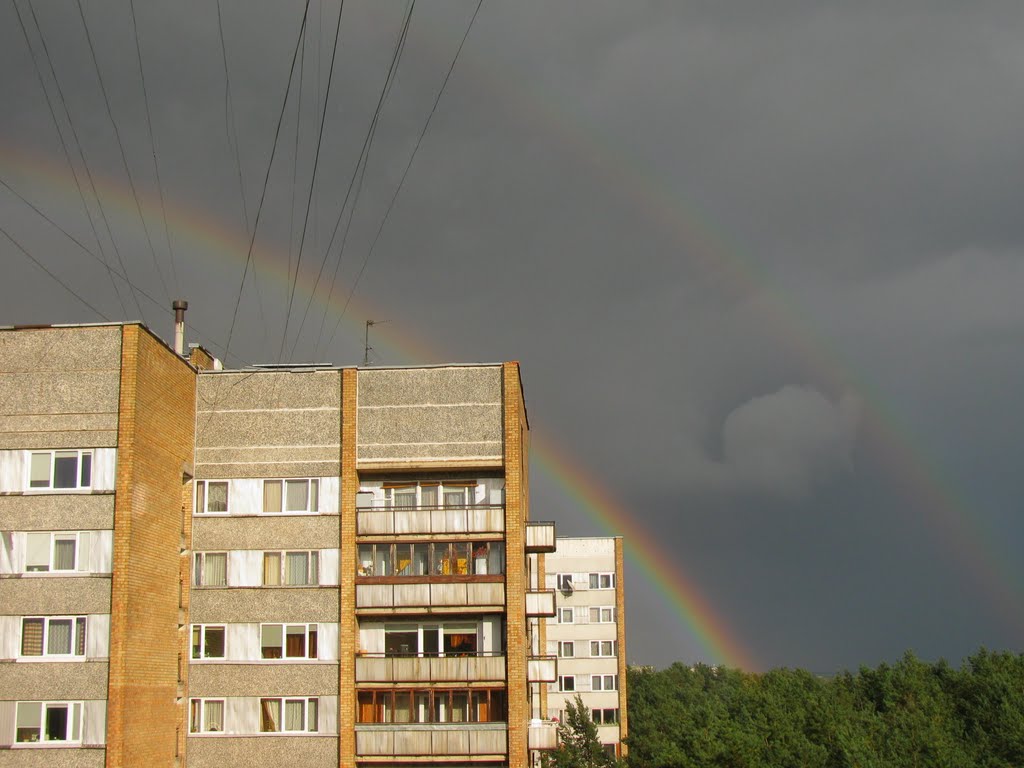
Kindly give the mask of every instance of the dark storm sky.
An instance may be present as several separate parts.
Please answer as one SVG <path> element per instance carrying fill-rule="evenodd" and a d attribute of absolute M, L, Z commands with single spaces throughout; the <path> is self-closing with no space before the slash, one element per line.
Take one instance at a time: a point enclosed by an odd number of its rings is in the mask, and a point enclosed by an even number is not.
<path fill-rule="evenodd" d="M 0 5 L 0 178 L 93 252 L 90 256 L 0 185 L 0 228 L 97 311 L 91 310 L 0 234 L 0 324 L 139 319 L 168 335 L 172 295 L 189 299 L 190 337 L 222 355 L 230 334 L 230 363 L 302 360 L 361 363 L 365 319 L 388 320 L 372 332 L 375 363 L 520 360 L 533 432 L 584 467 L 594 493 L 609 493 L 667 555 L 754 667 L 801 666 L 823 673 L 896 658 L 906 649 L 956 662 L 980 646 L 1021 651 L 1024 640 L 1020 448 L 1024 417 L 1017 405 L 1024 366 L 1024 215 L 1024 8 L 1016 3 L 730 3 L 484 2 L 375 247 L 369 250 L 476 6 L 474 2 L 417 2 L 364 167 L 356 165 L 409 7 L 404 3 L 346 2 L 333 74 L 329 77 L 338 5 L 311 2 L 259 220 L 252 264 L 240 287 L 305 4 L 221 0 L 223 51 L 216 2 L 134 3 L 92 0 L 81 5 L 149 237 L 143 231 L 77 4 L 16 1 Z M 627 568 L 630 663 L 737 662 L 698 633 L 638 567 L 647 555 L 634 545 Z M 534 467 L 533 517 L 556 520 L 564 536 L 608 533 L 550 472 Z M 322 113 L 324 127 L 304 246 L 298 257 Z M 82 186 L 85 208 L 65 157 L 62 135 Z M 282 342 L 296 262 L 300 274 Z"/>

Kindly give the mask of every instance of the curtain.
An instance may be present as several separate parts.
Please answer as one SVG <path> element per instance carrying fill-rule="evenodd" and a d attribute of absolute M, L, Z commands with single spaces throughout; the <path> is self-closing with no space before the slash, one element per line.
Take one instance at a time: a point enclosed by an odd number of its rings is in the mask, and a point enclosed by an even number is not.
<path fill-rule="evenodd" d="M 307 500 L 309 481 L 305 480 L 288 480 L 286 483 L 286 510 L 290 512 L 296 511 L 301 512 L 307 510 Z"/>
<path fill-rule="evenodd" d="M 31 457 L 30 466 L 30 488 L 44 488 L 49 487 L 51 474 L 50 453 L 33 453 Z"/>
<path fill-rule="evenodd" d="M 310 481 L 309 507 L 309 511 L 314 512 L 319 511 L 319 482 L 316 478 Z"/>
<path fill-rule="evenodd" d="M 70 536 L 61 536 L 55 537 L 54 546 L 54 570 L 70 571 L 75 569 L 75 555 L 76 543 L 74 535 Z"/>
<path fill-rule="evenodd" d="M 266 586 L 279 586 L 281 582 L 281 557 L 280 553 L 274 552 L 268 552 L 264 554 L 263 583 Z"/>
<path fill-rule="evenodd" d="M 204 715 L 203 730 L 209 732 L 219 732 L 224 730 L 223 715 L 223 702 L 206 700 L 204 708 Z"/>
<path fill-rule="evenodd" d="M 281 481 L 277 480 L 273 481 L 269 480 L 265 480 L 263 486 L 263 511 L 266 513 L 278 513 L 282 511 L 282 496 Z"/>
<path fill-rule="evenodd" d="M 289 731 L 305 731 L 305 700 L 299 700 L 286 700 L 285 705 L 285 723 L 284 730 Z"/>
<path fill-rule="evenodd" d="M 261 654 L 263 659 L 278 659 L 282 658 L 283 632 L 283 626 L 279 624 L 268 624 L 262 626 L 261 649 Z"/>
<path fill-rule="evenodd" d="M 261 699 L 261 732 L 276 732 L 280 730 L 280 713 L 281 699 Z"/>
<path fill-rule="evenodd" d="M 26 557 L 25 561 L 26 571 L 48 571 L 50 564 L 50 542 L 51 538 L 49 533 L 26 533 Z"/>
<path fill-rule="evenodd" d="M 287 627 L 286 634 L 286 657 L 291 658 L 306 658 L 306 627 L 303 625 L 296 627 Z"/>
<path fill-rule="evenodd" d="M 21 654 L 24 656 L 41 656 L 43 652 L 43 627 L 44 619 L 24 619 L 22 626 L 22 643 Z"/>
<path fill-rule="evenodd" d="M 226 553 L 207 553 L 204 558 L 205 564 L 203 584 L 206 586 L 226 586 L 226 566 L 227 557 Z"/>
<path fill-rule="evenodd" d="M 210 512 L 227 512 L 228 508 L 228 486 L 227 482 L 207 482 L 208 505 L 206 509 Z"/>
<path fill-rule="evenodd" d="M 48 627 L 47 646 L 47 654 L 70 654 L 72 647 L 71 641 L 72 637 L 72 624 L 71 620 L 51 620 Z"/>
<path fill-rule="evenodd" d="M 86 651 L 86 638 L 87 634 L 86 629 L 86 620 L 83 616 L 76 619 L 76 640 L 74 653 L 80 656 L 84 656 Z"/>
<path fill-rule="evenodd" d="M 438 499 L 437 494 L 438 491 L 437 486 L 421 486 L 421 497 L 422 507 L 430 509 L 432 508 L 436 508 Z"/>
<path fill-rule="evenodd" d="M 286 573 L 285 584 L 291 586 L 308 584 L 309 562 L 308 554 L 303 552 L 291 552 L 286 554 Z"/>

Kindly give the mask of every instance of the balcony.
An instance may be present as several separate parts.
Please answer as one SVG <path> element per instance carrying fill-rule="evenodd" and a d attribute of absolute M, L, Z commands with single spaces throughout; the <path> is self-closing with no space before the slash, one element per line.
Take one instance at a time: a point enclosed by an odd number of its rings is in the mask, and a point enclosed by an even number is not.
<path fill-rule="evenodd" d="M 554 682 L 558 680 L 557 667 L 557 657 L 552 655 L 550 656 L 532 656 L 528 658 L 528 682 L 533 683 L 541 683 Z"/>
<path fill-rule="evenodd" d="M 505 529 L 505 510 L 503 505 L 481 505 L 460 507 L 404 507 L 384 509 L 362 507 L 357 510 L 357 535 L 379 535 L 477 533 L 502 533 Z"/>
<path fill-rule="evenodd" d="M 526 594 L 526 615 L 529 617 L 552 617 L 556 615 L 555 596 L 555 591 L 553 590 L 540 590 L 528 591 Z"/>
<path fill-rule="evenodd" d="M 434 757 L 440 760 L 450 757 L 485 757 L 503 760 L 507 753 L 507 727 L 505 723 L 453 724 L 422 725 L 423 724 L 356 725 L 356 753 L 362 758 L 388 758 L 378 762 L 389 762 L 392 757 Z"/>
<path fill-rule="evenodd" d="M 369 683 L 504 682 L 506 675 L 506 656 L 499 654 L 481 654 L 474 656 L 421 657 L 411 656 L 388 657 L 377 654 L 369 655 L 365 654 L 356 657 L 356 683 Z"/>
<path fill-rule="evenodd" d="M 530 721 L 528 732 L 528 746 L 530 750 L 552 750 L 558 748 L 558 721 L 549 720 L 534 719 Z"/>
<path fill-rule="evenodd" d="M 480 581 L 397 584 L 380 584 L 356 583 L 356 609 L 380 609 L 393 613 L 421 611 L 426 608 L 437 609 L 494 608 L 503 610 L 505 603 L 505 586 L 503 581 Z M 552 614 L 554 598 L 551 594 Z"/>
<path fill-rule="evenodd" d="M 526 528 L 526 553 L 553 553 L 556 549 L 556 528 L 554 522 L 528 522 Z"/>

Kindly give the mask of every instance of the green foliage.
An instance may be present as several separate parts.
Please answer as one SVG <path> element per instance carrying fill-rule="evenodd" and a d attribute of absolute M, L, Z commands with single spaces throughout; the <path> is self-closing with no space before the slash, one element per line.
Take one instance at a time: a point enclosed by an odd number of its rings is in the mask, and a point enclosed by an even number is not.
<path fill-rule="evenodd" d="M 1024 765 L 1024 655 L 981 651 L 956 670 L 944 661 L 924 663 L 909 652 L 898 662 L 822 678 L 801 670 L 781 669 L 762 674 L 705 665 L 690 667 L 677 663 L 664 670 L 629 668 L 629 765 L 634 768 L 1001 768 Z M 559 768 L 597 763 L 557 763 Z"/>
<path fill-rule="evenodd" d="M 597 727 L 593 721 L 589 710 L 583 703 L 578 694 L 574 701 L 566 701 L 565 720 L 558 725 L 559 747 L 543 755 L 542 762 L 545 768 L 613 768 L 617 762 L 605 752 L 599 739 Z"/>

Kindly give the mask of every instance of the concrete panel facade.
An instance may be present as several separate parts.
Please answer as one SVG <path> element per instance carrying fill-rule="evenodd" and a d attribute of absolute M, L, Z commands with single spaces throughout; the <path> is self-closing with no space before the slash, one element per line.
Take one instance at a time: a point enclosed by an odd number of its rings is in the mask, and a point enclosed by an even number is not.
<path fill-rule="evenodd" d="M 95 493 L 91 494 L 52 494 L 8 495 L 0 496 L 0 530 L 30 531 L 35 530 L 100 530 L 113 528 L 114 506 L 114 495 L 110 493 Z"/>
<path fill-rule="evenodd" d="M 305 663 L 256 664 L 192 664 L 189 685 L 190 696 L 263 696 L 276 695 L 299 696 L 325 696 L 338 694 L 338 667 L 336 663 Z"/>
<path fill-rule="evenodd" d="M 88 700 L 105 699 L 107 695 L 108 666 L 106 662 L 24 662 L 0 665 L 0 690 L 4 699 L 17 700 Z"/>
<path fill-rule="evenodd" d="M 111 613 L 111 576 L 95 576 L 57 577 L 28 577 L 0 579 L 0 615 L 54 615 Z"/>
<path fill-rule="evenodd" d="M 300 766 L 311 768 L 335 768 L 338 764 L 338 741 L 336 736 L 271 736 L 190 738 L 188 746 L 188 768 L 224 768 L 228 766 L 245 766 L 249 768 L 280 768 L 284 766 Z"/>
<path fill-rule="evenodd" d="M 106 750 L 102 748 L 62 748 L 58 749 L 12 749 L 0 751 L 0 768 L 53 768 L 56 764 L 63 768 L 104 768 L 106 760 Z"/>
<path fill-rule="evenodd" d="M 339 617 L 338 592 L 334 587 L 286 588 L 193 589 L 191 593 L 190 621 L 194 623 L 278 622 L 337 622 Z"/>
<path fill-rule="evenodd" d="M 335 515 L 314 516 L 262 517 L 255 520 L 251 518 L 198 518 L 193 521 L 193 548 L 197 551 L 238 550 L 318 549 L 337 544 L 339 535 L 339 517 Z"/>

